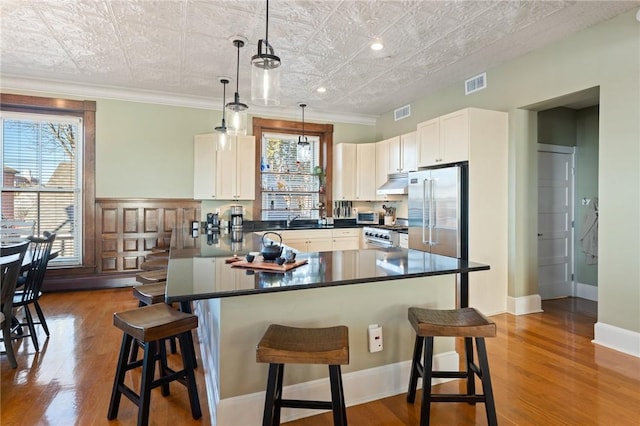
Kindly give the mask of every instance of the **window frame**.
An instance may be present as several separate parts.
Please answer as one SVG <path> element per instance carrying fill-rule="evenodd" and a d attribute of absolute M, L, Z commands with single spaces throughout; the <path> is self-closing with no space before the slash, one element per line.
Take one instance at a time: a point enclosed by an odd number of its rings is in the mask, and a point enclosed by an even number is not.
<path fill-rule="evenodd" d="M 303 122 L 268 119 L 253 117 L 253 133 L 256 146 L 254 163 L 255 177 L 255 200 L 253 204 L 253 211 L 261 217 L 262 203 L 261 174 L 259 173 L 261 157 L 261 142 L 263 133 L 280 133 L 298 135 L 302 133 Z M 332 175 L 333 125 L 304 122 L 304 133 L 308 136 L 317 136 L 320 138 L 319 155 L 319 163 L 325 171 L 325 178 L 326 182 L 324 196 L 324 200 L 321 193 L 320 199 L 324 204 L 325 208 L 324 213 L 325 217 L 329 215 L 327 210 L 332 204 Z"/>
<path fill-rule="evenodd" d="M 74 274 L 94 273 L 96 268 L 95 255 L 95 133 L 96 101 L 77 100 L 10 94 L 3 94 L 0 99 L 0 110 L 7 111 L 40 114 L 74 116 L 82 118 L 83 143 L 82 150 L 83 154 L 82 159 L 82 230 L 81 235 L 82 241 L 81 266 L 61 266 L 57 269 L 65 270 L 67 275 L 71 269 Z"/>

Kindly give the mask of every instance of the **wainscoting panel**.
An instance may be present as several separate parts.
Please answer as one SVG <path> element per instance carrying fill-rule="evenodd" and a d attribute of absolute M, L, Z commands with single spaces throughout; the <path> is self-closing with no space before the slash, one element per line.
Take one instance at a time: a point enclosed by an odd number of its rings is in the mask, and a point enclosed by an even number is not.
<path fill-rule="evenodd" d="M 113 273 L 132 272 L 138 270 L 145 257 L 153 247 L 168 247 L 170 243 L 171 233 L 175 227 L 186 226 L 193 220 L 200 220 L 200 202 L 191 200 L 159 200 L 155 199 L 135 200 L 99 199 L 96 203 L 96 243 L 97 273 Z"/>

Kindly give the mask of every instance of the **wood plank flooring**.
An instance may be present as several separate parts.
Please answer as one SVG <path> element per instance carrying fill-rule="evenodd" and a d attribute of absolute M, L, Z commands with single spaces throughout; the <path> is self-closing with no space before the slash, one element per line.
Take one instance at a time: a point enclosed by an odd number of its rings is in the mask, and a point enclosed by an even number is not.
<path fill-rule="evenodd" d="M 542 303 L 545 312 L 517 317 L 505 314 L 492 317 L 498 326 L 498 336 L 487 341 L 499 423 L 505 425 L 640 425 L 640 359 L 591 344 L 596 313 L 595 303 L 579 299 L 560 299 Z M 117 421 L 108 422 L 106 415 L 121 334 L 112 324 L 112 312 L 137 307 L 129 289 L 104 290 L 46 294 L 41 301 L 52 335 L 48 338 L 40 331 L 41 352 L 36 354 L 30 341 L 25 338 L 17 347 L 18 369 L 12 370 L 5 355 L 1 357 L 1 395 L 0 424 L 5 425 L 135 425 L 137 409 L 123 397 Z M 202 366 L 196 370 L 203 417 L 200 421 L 191 420 L 185 387 L 172 383 L 171 397 L 163 398 L 157 388 L 152 393 L 150 425 L 209 425 Z M 408 404 L 402 394 L 397 396 L 347 408 L 350 425 L 418 425 L 420 403 Z M 486 425 L 484 405 L 448 404 L 433 404 L 431 425 Z M 332 425 L 330 415 L 322 414 L 286 424 L 298 426 Z M 439 392 L 457 391 L 462 385 L 459 380 L 434 387 Z M 128 384 L 139 384 L 139 374 L 130 374 Z"/>

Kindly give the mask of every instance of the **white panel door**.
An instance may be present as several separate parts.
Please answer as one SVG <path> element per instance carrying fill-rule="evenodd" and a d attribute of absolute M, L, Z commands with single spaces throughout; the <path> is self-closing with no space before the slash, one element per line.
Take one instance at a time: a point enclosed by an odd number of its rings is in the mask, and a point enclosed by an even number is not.
<path fill-rule="evenodd" d="M 573 243 L 573 153 L 569 152 L 538 151 L 538 289 L 542 300 L 575 295 L 572 275 Z M 573 150 L 569 147 L 557 147 L 562 151 Z"/>

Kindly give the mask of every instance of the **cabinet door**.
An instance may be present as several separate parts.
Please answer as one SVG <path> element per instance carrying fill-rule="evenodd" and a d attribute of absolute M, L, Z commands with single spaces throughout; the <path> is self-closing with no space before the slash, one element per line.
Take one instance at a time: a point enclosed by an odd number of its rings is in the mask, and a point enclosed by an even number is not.
<path fill-rule="evenodd" d="M 437 118 L 421 123 L 419 123 L 417 127 L 418 151 L 418 167 L 424 167 L 438 164 L 440 157 L 440 128 L 439 119 Z"/>
<path fill-rule="evenodd" d="M 440 127 L 441 155 L 444 163 L 449 163 L 469 160 L 469 109 L 454 112 L 440 117 Z"/>
<path fill-rule="evenodd" d="M 236 165 L 236 157 L 238 148 L 236 142 L 233 137 L 231 142 L 228 147 L 223 150 L 218 150 L 217 153 L 216 188 L 216 194 L 218 199 L 227 200 L 233 200 L 236 194 L 236 176 L 237 172 Z"/>
<path fill-rule="evenodd" d="M 236 161 L 236 199 L 243 200 L 255 200 L 255 138 L 252 136 L 238 136 L 237 140 Z"/>
<path fill-rule="evenodd" d="M 359 241 L 358 237 L 344 237 L 340 238 L 333 238 L 332 251 L 353 250 L 357 250 L 359 247 Z"/>
<path fill-rule="evenodd" d="M 357 148 L 356 152 L 357 156 L 356 160 L 357 170 L 357 183 L 356 200 L 374 201 L 376 198 L 376 183 L 375 170 L 372 169 L 376 163 L 376 149 L 375 144 L 369 143 L 364 144 L 357 144 Z"/>
<path fill-rule="evenodd" d="M 194 136 L 194 199 L 216 199 L 216 149 L 217 137 L 213 134 L 203 134 Z"/>
<path fill-rule="evenodd" d="M 401 138 L 399 136 L 387 139 L 388 147 L 389 145 L 388 160 L 388 173 L 398 173 L 402 171 L 402 153 Z"/>
<path fill-rule="evenodd" d="M 333 180 L 334 200 L 354 200 L 356 197 L 356 144 L 347 144 L 341 143 L 334 146 L 333 173 Z"/>
<path fill-rule="evenodd" d="M 331 239 L 327 238 L 328 239 L 308 239 L 307 244 L 307 252 L 315 252 L 332 251 L 333 247 L 333 243 Z"/>
<path fill-rule="evenodd" d="M 417 171 L 417 132 L 414 131 L 400 136 L 401 146 L 401 166 L 402 172 Z"/>
<path fill-rule="evenodd" d="M 383 185 L 387 181 L 388 177 L 389 157 L 389 140 L 384 140 L 376 143 L 376 184 L 375 182 L 376 189 Z M 376 194 L 376 200 L 380 201 L 384 201 L 388 200 L 388 196 L 385 194 Z"/>

